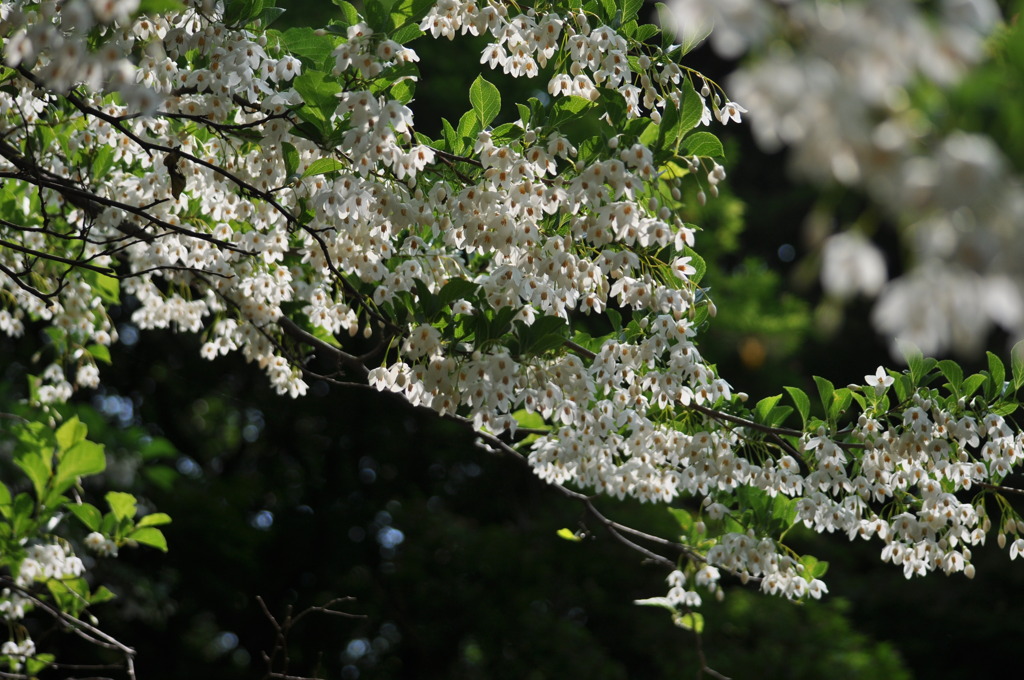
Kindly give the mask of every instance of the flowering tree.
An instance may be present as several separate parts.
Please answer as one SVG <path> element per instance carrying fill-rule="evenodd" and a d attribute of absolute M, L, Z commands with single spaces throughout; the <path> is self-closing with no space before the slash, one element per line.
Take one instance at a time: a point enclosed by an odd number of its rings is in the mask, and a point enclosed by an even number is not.
<path fill-rule="evenodd" d="M 725 178 L 723 146 L 712 130 L 747 113 L 716 83 L 681 63 L 690 46 L 641 21 L 642 0 L 538 3 L 531 10 L 494 2 L 398 0 L 365 3 L 365 14 L 343 0 L 326 28 L 272 29 L 281 10 L 264 1 L 71 0 L 3 3 L 0 161 L 0 329 L 13 336 L 41 326 L 48 338 L 22 410 L 5 418 L 14 462 L 26 477 L 1 487 L 3 592 L 0 608 L 13 634 L 2 650 L 9 673 L 30 677 L 55 660 L 37 649 L 22 619 L 33 609 L 122 654 L 132 677 L 132 651 L 89 621 L 86 607 L 110 595 L 87 581 L 75 552 L 84 547 L 108 558 L 133 543 L 167 549 L 158 527 L 171 519 L 155 511 L 138 518 L 135 498 L 114 492 L 90 503 L 78 479 L 104 469 L 102 450 L 75 419 L 59 423 L 57 405 L 101 381 L 100 365 L 116 360 L 117 335 L 108 309 L 131 301 L 135 325 L 201 334 L 207 360 L 236 351 L 261 369 L 278 392 L 301 398 L 310 380 L 373 386 L 474 430 L 482 447 L 519 457 L 623 542 L 666 569 L 667 593 L 641 602 L 666 607 L 679 625 L 701 632 L 701 597 L 719 594 L 724 573 L 790 599 L 822 597 L 827 564 L 788 547 L 785 535 L 796 526 L 880 542 L 882 559 L 901 566 L 907 578 L 937 571 L 974 575 L 971 550 L 994 531 L 1013 559 L 1024 547 L 1024 523 L 1007 500 L 1008 478 L 1024 454 L 1024 438 L 1010 421 L 1024 377 L 1024 359 L 1015 355 L 1009 370 L 991 353 L 986 371 L 967 377 L 956 363 L 911 355 L 905 372 L 878 368 L 857 385 L 838 387 L 819 377 L 814 397 L 793 386 L 751 405 L 701 355 L 696 338 L 716 314 L 697 250 L 700 228 L 683 220 L 686 194 L 703 204 Z M 419 66 L 413 40 L 487 35 L 479 76 L 437 140 L 417 131 L 413 115 Z M 673 536 L 654 536 L 608 518 L 591 501 L 598 494 L 665 505 L 679 526 Z M 540 82 L 538 95 L 511 108 L 487 77 L 491 69 Z"/>

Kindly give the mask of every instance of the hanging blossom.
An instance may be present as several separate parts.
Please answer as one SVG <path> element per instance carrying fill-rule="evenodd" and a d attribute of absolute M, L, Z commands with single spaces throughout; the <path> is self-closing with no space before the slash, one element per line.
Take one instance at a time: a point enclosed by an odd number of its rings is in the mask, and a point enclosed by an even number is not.
<path fill-rule="evenodd" d="M 470 91 L 471 111 L 439 141 L 417 133 L 413 108 L 416 52 L 361 20 L 316 35 L 316 54 L 332 56 L 325 73 L 283 34 L 256 34 L 205 6 L 156 17 L 95 9 L 91 19 L 108 39 L 93 50 L 72 27 L 91 4 L 47 5 L 5 36 L 5 57 L 21 69 L 0 96 L 9 124 L 4 170 L 37 167 L 44 172 L 4 185 L 18 214 L 0 231 L 20 247 L 0 249 L 5 297 L 0 329 L 18 336 L 29 322 L 50 324 L 67 350 L 41 378 L 35 400 L 58 402 L 102 378 L 101 364 L 119 336 L 104 309 L 131 295 L 134 327 L 201 334 L 206 360 L 237 352 L 264 371 L 279 394 L 302 396 L 311 376 L 342 382 L 358 379 L 441 414 L 464 418 L 492 445 L 530 432 L 522 448 L 537 475 L 553 484 L 689 509 L 681 550 L 687 561 L 669 580 L 671 606 L 698 606 L 698 589 L 718 594 L 723 572 L 792 599 L 826 594 L 820 567 L 789 550 L 780 535 L 796 522 L 820 532 L 882 541 L 882 559 L 900 566 L 908 577 L 938 570 L 974 575 L 970 548 L 984 542 L 992 525 L 980 493 L 965 501 L 954 493 L 996 489 L 1021 461 L 1021 436 L 1004 417 L 1010 398 L 995 362 L 970 392 L 947 365 L 952 394 L 925 387 L 932 365 L 909 375 L 878 371 L 860 386 L 822 389 L 825 419 L 811 417 L 806 394 L 790 390 L 802 429 L 786 429 L 771 403 L 756 409 L 702 357 L 696 338 L 716 309 L 701 281 L 704 268 L 683 190 L 702 202 L 726 176 L 712 133 L 697 127 L 741 121 L 746 109 L 665 52 L 609 27 L 613 19 L 580 12 L 516 13 L 503 4 L 442 0 L 415 21 L 431 36 L 489 35 L 480 64 L 529 79 L 549 67 L 551 103 L 524 104 L 511 124 L 492 126 L 502 106 L 483 78 Z M 121 56 L 111 62 L 152 98 L 144 104 L 123 95 L 119 78 L 53 72 L 63 41 L 75 41 L 95 60 L 110 42 Z M 55 104 L 61 115 L 49 124 L 67 147 L 57 154 L 34 154 L 27 126 Z M 318 377 L 307 360 L 312 349 L 338 358 L 339 372 Z M 614 330 L 595 338 L 578 331 L 587 315 L 606 315 Z M 1000 533 L 1015 558 L 1022 548 L 1016 521 L 1002 521 Z M 41 212 L 66 227 L 57 237 L 43 233 Z M 568 123 L 585 115 L 595 133 L 586 138 Z M 113 552 L 100 535 L 85 542 L 101 555 Z M 338 347 L 369 347 L 361 358 Z M 31 280 L 5 273 L 31 270 Z"/>

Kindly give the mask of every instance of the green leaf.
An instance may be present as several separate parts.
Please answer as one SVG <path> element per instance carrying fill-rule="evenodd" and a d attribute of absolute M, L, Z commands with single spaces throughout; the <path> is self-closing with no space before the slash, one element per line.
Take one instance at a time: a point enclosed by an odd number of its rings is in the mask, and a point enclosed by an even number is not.
<path fill-rule="evenodd" d="M 97 151 L 92 164 L 92 176 L 98 180 L 104 178 L 113 164 L 114 152 L 114 148 L 109 146 L 102 146 Z"/>
<path fill-rule="evenodd" d="M 401 45 L 405 45 L 414 40 L 425 35 L 416 23 L 409 23 L 396 30 L 392 36 L 393 40 Z"/>
<path fill-rule="evenodd" d="M 11 494 L 7 486 L 2 482 L 0 482 L 0 515 L 9 519 L 12 499 Z"/>
<path fill-rule="evenodd" d="M 52 654 L 46 653 L 40 654 L 39 653 L 25 659 L 25 670 L 28 677 L 35 678 L 40 672 L 49 667 L 54 663 L 56 657 Z"/>
<path fill-rule="evenodd" d="M 285 8 L 273 7 L 264 7 L 259 17 L 262 28 L 266 29 L 278 20 L 286 12 Z"/>
<path fill-rule="evenodd" d="M 231 0 L 227 3 L 223 17 L 223 23 L 230 27 L 239 26 L 243 26 L 262 12 L 263 6 L 263 0 Z"/>
<path fill-rule="evenodd" d="M 772 501 L 771 508 L 771 517 L 775 525 L 774 529 L 780 533 L 791 527 L 795 523 L 798 512 L 798 501 L 794 498 L 788 498 L 780 494 L 775 497 Z"/>
<path fill-rule="evenodd" d="M 58 456 L 69 449 L 75 444 L 86 439 L 88 429 L 86 425 L 79 420 L 77 416 L 73 416 L 62 424 L 56 431 L 55 435 L 58 447 Z"/>
<path fill-rule="evenodd" d="M 794 409 L 789 406 L 777 406 L 772 409 L 766 417 L 765 424 L 771 427 L 777 427 L 783 424 L 789 417 L 792 413 Z"/>
<path fill-rule="evenodd" d="M 100 585 L 90 596 L 89 599 L 89 604 L 97 604 L 109 601 L 115 599 L 116 595 L 105 586 Z"/>
<path fill-rule="evenodd" d="M 810 400 L 807 394 L 801 389 L 796 387 L 786 386 L 784 388 L 791 398 L 795 405 L 797 410 L 801 417 L 802 425 L 805 429 L 810 411 Z"/>
<path fill-rule="evenodd" d="M 1004 388 L 1005 380 L 1005 366 L 999 357 L 991 351 L 987 352 L 989 374 L 991 378 L 991 387 L 987 392 L 991 399 L 1001 394 Z"/>
<path fill-rule="evenodd" d="M 45 498 L 46 487 L 51 475 L 51 469 L 48 460 L 49 456 L 39 452 L 30 452 L 17 457 L 13 460 L 17 466 L 24 471 L 31 481 L 38 501 L 42 502 Z"/>
<path fill-rule="evenodd" d="M 390 90 L 392 98 L 404 104 L 408 103 L 414 98 L 416 83 L 413 79 L 406 79 L 398 82 L 393 85 Z"/>
<path fill-rule="evenodd" d="M 325 174 L 342 170 L 346 167 L 344 163 L 332 158 L 321 158 L 312 162 L 301 177 L 305 178 Z"/>
<path fill-rule="evenodd" d="M 694 156 L 715 158 L 724 156 L 724 149 L 719 139 L 711 133 L 706 131 L 694 131 L 682 140 L 682 146 L 685 150 L 687 156 Z"/>
<path fill-rule="evenodd" d="M 611 323 L 613 330 L 617 332 L 622 331 L 622 317 L 620 312 L 613 308 L 607 308 L 605 311 L 605 315 Z"/>
<path fill-rule="evenodd" d="M 389 33 L 394 27 L 392 23 L 390 10 L 394 0 L 374 0 L 363 4 L 367 23 L 374 32 L 383 33 Z"/>
<path fill-rule="evenodd" d="M 756 405 L 754 410 L 757 422 L 762 423 L 766 423 L 769 415 L 776 405 L 781 400 L 782 396 L 781 394 L 762 398 Z"/>
<path fill-rule="evenodd" d="M 835 389 L 832 383 L 828 380 L 819 376 L 814 376 L 813 378 L 817 386 L 824 412 L 827 416 L 830 413 Z"/>
<path fill-rule="evenodd" d="M 530 326 L 520 321 L 516 322 L 517 332 L 520 342 L 522 352 L 527 355 L 538 356 L 548 351 L 562 346 L 568 338 L 568 325 L 561 317 L 541 316 Z"/>
<path fill-rule="evenodd" d="M 391 8 L 391 18 L 393 23 L 396 28 L 400 28 L 407 25 L 419 27 L 416 25 L 427 15 L 430 9 L 434 4 L 434 0 L 398 0 Z M 396 37 L 397 33 L 390 37 L 401 44 L 405 43 Z"/>
<path fill-rule="evenodd" d="M 105 498 L 115 518 L 119 520 L 135 518 L 136 510 L 136 499 L 132 494 L 121 492 L 111 491 L 106 494 Z"/>
<path fill-rule="evenodd" d="M 126 539 L 135 541 L 140 544 L 156 548 L 167 553 L 168 546 L 164 535 L 161 530 L 151 526 L 147 527 L 137 528 L 126 536 Z"/>
<path fill-rule="evenodd" d="M 680 108 L 679 125 L 680 129 L 685 132 L 692 129 L 698 125 L 703 115 L 704 105 L 700 97 L 695 90 L 691 82 L 687 80 L 680 84 L 682 102 Z"/>
<path fill-rule="evenodd" d="M 641 24 L 633 37 L 637 41 L 642 43 L 657 35 L 661 31 L 658 27 L 652 24 Z"/>
<path fill-rule="evenodd" d="M 57 493 L 61 493 L 71 485 L 78 477 L 101 473 L 105 469 L 106 465 L 103 445 L 89 441 L 79 441 L 70 448 L 61 458 L 57 468 L 54 480 L 54 489 Z"/>
<path fill-rule="evenodd" d="M 143 468 L 143 476 L 152 483 L 164 491 L 170 491 L 180 475 L 174 468 L 163 465 L 156 465 Z"/>
<path fill-rule="evenodd" d="M 551 124 L 557 127 L 580 115 L 588 109 L 594 106 L 594 103 L 587 99 L 573 95 L 566 97 L 558 97 L 552 106 L 552 117 Z"/>
<path fill-rule="evenodd" d="M 530 429 L 537 429 L 550 430 L 551 426 L 545 422 L 543 416 L 536 412 L 529 412 L 524 409 L 520 409 L 512 413 L 513 418 L 516 420 L 519 427 Z"/>
<path fill-rule="evenodd" d="M 474 109 L 465 113 L 461 118 L 459 122 L 457 131 L 459 136 L 468 140 L 468 146 L 465 141 L 462 148 L 472 148 L 474 142 L 478 134 L 482 129 L 479 118 Z"/>
<path fill-rule="evenodd" d="M 827 561 L 821 561 L 811 555 L 803 555 L 798 562 L 804 567 L 803 575 L 806 580 L 810 580 L 823 577 L 827 572 L 829 564 Z"/>
<path fill-rule="evenodd" d="M 686 509 L 669 507 L 668 511 L 678 524 L 681 530 L 683 535 L 687 535 L 694 529 L 694 522 L 692 514 Z"/>
<path fill-rule="evenodd" d="M 1012 414 L 1019 408 L 1019 404 L 1014 402 L 1004 402 L 993 406 L 988 410 L 995 415 L 1006 416 Z"/>
<path fill-rule="evenodd" d="M 622 4 L 622 15 L 621 19 L 622 23 L 628 22 L 636 17 L 643 6 L 645 0 L 625 0 Z"/>
<path fill-rule="evenodd" d="M 325 74 L 311 69 L 299 75 L 293 81 L 293 87 L 300 96 L 305 105 L 298 111 L 304 120 L 312 120 L 321 124 L 321 129 L 337 108 L 337 100 L 336 96 L 341 90 L 341 85 L 333 80 L 325 80 Z"/>
<path fill-rule="evenodd" d="M 634 604 L 641 606 L 650 606 L 662 608 L 674 613 L 677 611 L 675 605 L 665 597 L 653 597 L 649 598 L 634 600 Z"/>
<path fill-rule="evenodd" d="M 112 364 L 112 359 L 110 353 L 109 348 L 103 345 L 97 344 L 92 344 L 86 347 L 86 350 L 95 360 L 100 361 L 108 365 Z"/>
<path fill-rule="evenodd" d="M 976 373 L 967 378 L 963 383 L 961 396 L 967 398 L 971 396 L 984 384 L 988 381 L 988 377 L 981 373 Z"/>
<path fill-rule="evenodd" d="M 828 416 L 833 421 L 837 420 L 848 408 L 852 400 L 852 391 L 844 387 L 834 391 L 832 403 L 829 407 Z"/>
<path fill-rule="evenodd" d="M 557 536 L 566 540 L 574 542 L 578 542 L 583 540 L 568 528 L 562 528 L 557 531 Z"/>
<path fill-rule="evenodd" d="M 138 10 L 138 15 L 157 15 L 180 11 L 186 8 L 183 2 L 179 0 L 141 0 Z"/>
<path fill-rule="evenodd" d="M 299 161 L 299 156 L 298 152 L 294 146 L 287 142 L 282 143 L 282 152 L 285 164 L 286 174 L 287 177 L 293 177 L 297 172 Z"/>
<path fill-rule="evenodd" d="M 120 288 L 118 279 L 102 274 L 93 270 L 85 270 L 82 274 L 82 278 L 92 289 L 94 294 L 98 295 L 103 302 L 109 305 L 120 305 L 119 289 Z"/>
<path fill-rule="evenodd" d="M 352 3 L 345 0 L 332 0 L 332 3 L 338 7 L 341 11 L 342 16 L 342 20 L 346 27 L 358 23 L 360 19 L 358 11 Z"/>
<path fill-rule="evenodd" d="M 337 46 L 336 39 L 327 34 L 319 33 L 310 27 L 293 27 L 281 33 L 281 45 L 287 52 L 316 67 L 321 67 L 331 62 L 332 52 Z"/>
<path fill-rule="evenodd" d="M 460 278 L 455 278 L 448 281 L 437 294 L 437 298 L 439 305 L 446 306 L 459 299 L 475 297 L 480 287 L 479 284 Z"/>
<path fill-rule="evenodd" d="M 1011 365 L 1013 380 L 1014 391 L 1017 392 L 1024 383 L 1024 339 L 1015 344 L 1011 351 Z"/>
<path fill-rule="evenodd" d="M 143 446 L 139 452 L 140 457 L 146 460 L 158 458 L 176 457 L 179 452 L 175 447 L 168 439 L 161 437 L 153 437 Z"/>
<path fill-rule="evenodd" d="M 703 615 L 697 612 L 690 612 L 681 615 L 674 621 L 678 626 L 686 630 L 690 630 L 699 635 L 704 631 L 704 619 Z"/>
<path fill-rule="evenodd" d="M 954 392 L 959 393 L 960 387 L 963 381 L 963 370 L 957 363 L 951 360 L 943 360 L 938 362 L 938 366 L 943 375 L 949 382 Z"/>
<path fill-rule="evenodd" d="M 102 513 L 94 506 L 86 502 L 81 504 L 69 504 L 64 507 L 76 517 L 91 531 L 98 531 L 100 527 L 102 519 Z"/>
<path fill-rule="evenodd" d="M 464 144 L 461 137 L 447 119 L 441 118 L 443 137 L 447 150 L 457 155 L 461 154 L 464 148 Z"/>
<path fill-rule="evenodd" d="M 482 129 L 487 127 L 500 112 L 501 104 L 501 98 L 497 87 L 479 75 L 471 85 L 469 95 L 471 105 L 476 113 Z"/>
<path fill-rule="evenodd" d="M 681 123 L 680 111 L 671 99 L 666 98 L 664 109 L 661 114 L 661 119 L 658 125 L 658 133 L 657 146 L 663 148 L 670 145 L 674 148 L 676 142 L 682 135 L 686 128 Z"/>
<path fill-rule="evenodd" d="M 901 347 L 908 366 L 910 369 L 910 379 L 915 386 L 920 384 L 923 379 L 932 369 L 937 363 L 935 359 L 929 358 L 925 358 L 915 346 L 906 344 Z"/>

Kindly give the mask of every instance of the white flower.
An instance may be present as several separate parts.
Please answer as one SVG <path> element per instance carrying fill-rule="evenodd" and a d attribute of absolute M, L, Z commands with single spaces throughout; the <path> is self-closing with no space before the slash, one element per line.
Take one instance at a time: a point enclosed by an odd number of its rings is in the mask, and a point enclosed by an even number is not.
<path fill-rule="evenodd" d="M 875 375 L 865 375 L 865 381 L 868 386 L 873 386 L 877 395 L 881 395 L 886 389 L 894 383 L 894 378 L 888 375 L 882 366 L 878 366 Z"/>
<path fill-rule="evenodd" d="M 745 108 L 735 102 L 729 101 L 716 111 L 717 118 L 723 125 L 727 124 L 730 120 L 737 123 L 741 123 L 741 114 L 749 112 Z"/>

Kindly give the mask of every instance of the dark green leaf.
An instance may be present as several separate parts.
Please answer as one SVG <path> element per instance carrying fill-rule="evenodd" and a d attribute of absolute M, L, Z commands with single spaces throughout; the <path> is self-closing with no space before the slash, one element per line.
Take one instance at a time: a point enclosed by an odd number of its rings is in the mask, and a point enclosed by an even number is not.
<path fill-rule="evenodd" d="M 275 7 L 264 7 L 262 12 L 260 13 L 259 20 L 263 28 L 267 28 L 277 21 L 286 11 L 285 8 Z"/>
<path fill-rule="evenodd" d="M 437 296 L 438 301 L 441 306 L 446 306 L 459 299 L 475 297 L 479 288 L 479 284 L 463 279 L 456 278 L 450 280 L 442 287 Z"/>
<path fill-rule="evenodd" d="M 828 380 L 819 376 L 814 376 L 814 380 L 817 386 L 823 408 L 825 414 L 829 414 L 832 406 L 833 396 L 835 389 L 832 383 Z"/>
<path fill-rule="evenodd" d="M 291 177 L 295 175 L 297 171 L 299 162 L 299 156 L 298 152 L 294 146 L 287 142 L 282 143 L 282 151 L 285 164 L 286 174 L 287 177 Z"/>
<path fill-rule="evenodd" d="M 1002 393 L 1005 381 L 1005 368 L 1001 359 L 995 354 L 991 352 L 987 352 L 989 374 L 991 378 L 991 387 L 987 392 L 990 398 L 994 398 Z"/>
<path fill-rule="evenodd" d="M 802 389 L 796 387 L 786 386 L 784 388 L 792 399 L 801 418 L 802 423 L 802 427 L 805 427 L 810 413 L 810 400 L 808 396 Z"/>
<path fill-rule="evenodd" d="M 963 372 L 961 367 L 955 362 L 951 360 L 943 360 L 938 362 L 938 367 L 942 373 L 949 382 L 954 392 L 958 392 L 963 381 Z"/>
<path fill-rule="evenodd" d="M 367 25 L 375 32 L 380 33 L 389 33 L 394 27 L 391 17 L 390 9 L 393 4 L 393 0 L 371 0 L 373 1 L 364 3 L 364 8 Z"/>

